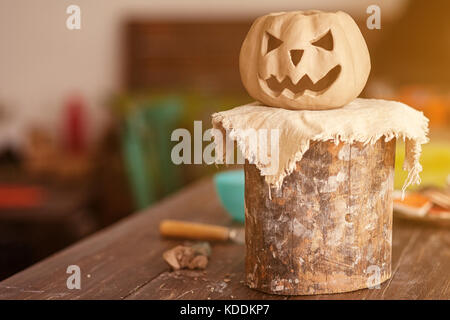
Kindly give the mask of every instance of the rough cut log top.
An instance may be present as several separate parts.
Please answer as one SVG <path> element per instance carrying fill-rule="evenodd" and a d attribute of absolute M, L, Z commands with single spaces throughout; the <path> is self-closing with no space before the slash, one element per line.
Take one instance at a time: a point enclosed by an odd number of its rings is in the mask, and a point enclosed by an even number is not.
<path fill-rule="evenodd" d="M 420 183 L 419 173 L 422 169 L 419 160 L 422 144 L 428 142 L 428 119 L 420 112 L 406 105 L 399 102 L 374 99 L 362 99 L 358 98 L 340 109 L 315 111 L 303 110 L 288 110 L 263 106 L 256 102 L 214 114 L 212 118 L 213 128 L 218 129 L 213 132 L 216 145 L 216 159 L 218 163 L 222 162 L 226 153 L 224 149 L 224 136 L 236 141 L 245 158 L 256 166 L 269 184 L 279 188 L 285 176 L 289 174 L 295 169 L 295 165 L 308 149 L 311 141 L 333 141 L 337 144 L 341 142 L 350 143 L 357 142 L 373 144 L 383 136 L 386 142 L 396 138 L 406 141 L 406 156 L 403 168 L 409 171 L 408 178 L 405 182 L 404 188 L 413 183 Z M 252 131 L 264 130 L 275 133 L 269 139 L 279 135 L 278 150 L 272 149 L 272 156 L 269 164 L 262 158 L 257 146 L 251 138 Z"/>

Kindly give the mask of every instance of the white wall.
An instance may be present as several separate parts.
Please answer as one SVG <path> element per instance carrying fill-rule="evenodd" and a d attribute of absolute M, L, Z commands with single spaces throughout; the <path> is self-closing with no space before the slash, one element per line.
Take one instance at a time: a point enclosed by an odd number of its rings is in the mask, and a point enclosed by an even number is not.
<path fill-rule="evenodd" d="M 274 0 L 77 0 L 0 0 L 0 104 L 12 109 L 23 124 L 37 122 L 51 126 L 59 121 L 59 111 L 65 97 L 72 92 L 81 92 L 88 100 L 95 133 L 103 121 L 102 102 L 110 93 L 120 88 L 120 29 L 122 20 L 131 15 L 157 18 L 172 17 L 192 18 L 207 17 L 212 19 L 222 16 L 239 18 L 274 11 L 314 8 L 328 10 L 344 10 L 352 14 L 363 14 L 368 4 L 381 3 L 382 15 L 394 13 L 403 6 L 404 0 L 393 1 L 347 0 L 338 1 L 324 0 L 305 0 L 301 1 Z M 65 22 L 67 18 L 66 9 L 71 3 L 81 6 L 81 31 L 72 31 L 66 29 Z"/>

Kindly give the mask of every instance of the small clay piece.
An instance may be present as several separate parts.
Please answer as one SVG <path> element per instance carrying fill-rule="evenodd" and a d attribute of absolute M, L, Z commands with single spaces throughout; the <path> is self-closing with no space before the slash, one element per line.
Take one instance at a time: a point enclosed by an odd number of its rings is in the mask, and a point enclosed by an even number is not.
<path fill-rule="evenodd" d="M 205 269 L 208 263 L 208 258 L 211 253 L 211 248 L 208 242 L 199 242 L 201 243 L 192 244 L 180 245 L 173 248 L 164 252 L 163 255 L 164 260 L 171 266 L 173 270 L 177 270 L 186 268 L 189 269 Z"/>
<path fill-rule="evenodd" d="M 352 18 L 346 13 L 339 11 L 335 13 L 314 10 L 273 13 L 260 17 L 253 23 L 242 45 L 240 56 L 240 71 L 242 81 L 248 93 L 255 99 L 268 106 L 290 109 L 331 109 L 343 106 L 357 97 L 365 86 L 370 70 L 370 57 L 366 43 L 358 27 Z"/>

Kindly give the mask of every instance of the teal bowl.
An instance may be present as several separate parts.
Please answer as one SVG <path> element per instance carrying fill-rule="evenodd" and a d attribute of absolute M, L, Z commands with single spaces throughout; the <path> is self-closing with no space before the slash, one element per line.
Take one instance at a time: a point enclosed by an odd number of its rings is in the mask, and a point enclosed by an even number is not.
<path fill-rule="evenodd" d="M 231 170 L 218 173 L 214 175 L 214 180 L 216 191 L 219 197 L 221 203 L 226 210 L 232 217 L 235 221 L 244 222 L 245 220 L 244 196 L 245 188 L 245 178 L 243 170 Z"/>

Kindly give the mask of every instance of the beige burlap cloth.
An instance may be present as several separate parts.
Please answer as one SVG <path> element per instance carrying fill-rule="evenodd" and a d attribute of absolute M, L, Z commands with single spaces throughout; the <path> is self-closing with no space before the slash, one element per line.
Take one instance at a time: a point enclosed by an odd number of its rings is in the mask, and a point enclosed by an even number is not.
<path fill-rule="evenodd" d="M 419 160 L 421 152 L 421 145 L 428 142 L 428 119 L 420 112 L 400 102 L 372 99 L 363 99 L 359 98 L 339 109 L 315 111 L 303 110 L 288 110 L 263 106 L 256 102 L 221 112 L 212 115 L 213 135 L 215 144 L 216 162 L 222 164 L 226 156 L 226 137 L 231 141 L 236 141 L 243 156 L 251 163 L 255 164 L 259 168 L 267 183 L 272 187 L 280 188 L 284 178 L 294 170 L 296 162 L 302 159 L 303 154 L 308 150 L 311 141 L 323 141 L 332 140 L 337 144 L 341 142 L 347 143 L 360 142 L 367 144 L 372 144 L 382 137 L 387 141 L 395 138 L 404 140 L 406 151 L 403 169 L 408 171 L 408 176 L 403 187 L 403 191 L 411 184 L 420 184 L 419 174 L 422 170 Z M 268 164 L 267 156 L 263 157 L 261 152 L 254 148 L 255 141 L 249 138 L 250 132 L 276 132 L 278 147 L 277 166 Z M 268 140 L 266 153 L 273 157 L 271 138 L 270 134 Z"/>

